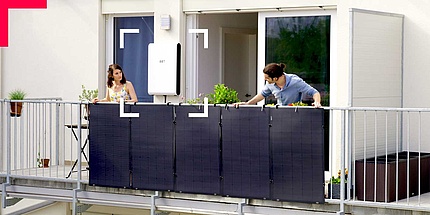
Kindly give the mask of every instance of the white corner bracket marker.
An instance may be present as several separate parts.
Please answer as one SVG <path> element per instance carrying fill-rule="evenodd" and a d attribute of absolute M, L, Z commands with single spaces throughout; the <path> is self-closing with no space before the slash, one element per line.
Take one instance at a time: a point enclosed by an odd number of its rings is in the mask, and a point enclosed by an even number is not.
<path fill-rule="evenodd" d="M 188 116 L 191 117 L 208 117 L 208 99 L 206 96 L 204 99 L 204 112 L 202 113 L 189 113 Z"/>
<path fill-rule="evenodd" d="M 203 33 L 204 35 L 204 49 L 208 49 L 208 29 L 189 29 L 189 33 Z"/>
<path fill-rule="evenodd" d="M 138 33 L 137 34 L 139 33 L 139 29 L 120 29 L 120 49 L 124 49 L 124 37 L 126 33 L 136 33 L 134 34 Z"/>
<path fill-rule="evenodd" d="M 126 118 L 130 117 L 137 118 L 139 117 L 139 113 L 124 113 L 124 99 L 122 98 L 120 98 L 120 117 L 128 117 Z"/>

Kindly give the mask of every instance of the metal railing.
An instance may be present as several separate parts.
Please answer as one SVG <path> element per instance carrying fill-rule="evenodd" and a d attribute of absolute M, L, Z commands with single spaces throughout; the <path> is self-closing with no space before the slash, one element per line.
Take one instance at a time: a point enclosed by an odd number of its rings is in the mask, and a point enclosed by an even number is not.
<path fill-rule="evenodd" d="M 430 126 L 430 108 L 387 108 L 331 107 L 325 109 L 330 112 L 329 123 L 330 132 L 329 139 L 329 170 L 326 175 L 326 185 L 327 202 L 339 203 L 341 212 L 345 211 L 345 205 L 351 205 L 378 206 L 419 210 L 430 210 L 430 205 L 425 203 L 429 198 L 426 194 L 430 189 L 430 146 L 425 142 L 430 141 L 430 136 L 423 128 Z M 81 150 L 88 135 L 88 121 L 84 118 L 85 112 L 85 103 L 79 102 L 68 102 L 56 100 L 30 100 L 23 100 L 23 111 L 19 117 L 10 111 L 11 106 L 17 106 L 16 101 L 6 100 L 0 100 L 0 122 L 1 126 L 0 137 L 2 149 L 0 155 L 0 176 L 5 176 L 7 180 L 3 187 L 10 185 L 10 178 L 37 179 L 78 183 L 74 193 L 80 189 L 81 183 L 87 183 L 88 171 L 82 171 L 87 163 L 82 159 Z M 339 186 L 340 190 L 338 200 L 334 192 L 337 192 L 330 178 L 337 177 L 339 169 L 341 173 Z M 45 168 L 39 167 L 41 159 L 50 158 L 50 166 Z M 71 172 L 72 168 L 76 161 L 75 172 Z M 345 168 L 349 174 L 345 175 Z"/>
<path fill-rule="evenodd" d="M 330 108 L 330 169 L 329 177 L 339 178 L 341 182 L 337 185 L 333 184 L 333 179 L 327 179 L 326 183 L 329 188 L 327 201 L 340 202 L 340 212 L 345 211 L 344 204 L 393 208 L 411 210 L 426 211 L 430 210 L 430 204 L 426 203 L 430 198 L 430 172 L 430 146 L 426 142 L 430 141 L 430 136 L 422 131 L 430 125 L 430 108 L 383 108 L 361 107 L 351 107 L 349 108 Z M 340 186 L 340 192 L 333 187 Z M 339 193 L 336 200 L 334 191 Z"/>
<path fill-rule="evenodd" d="M 76 160 L 80 159 L 80 149 L 85 139 L 83 126 L 87 127 L 87 121 L 82 117 L 85 111 L 83 102 L 66 102 L 59 99 L 44 100 L 34 99 L 21 100 L 23 101 L 0 100 L 0 123 L 6 126 L 2 126 L 0 134 L 3 149 L 1 154 L 0 165 L 0 174 L 16 178 L 42 178 L 45 180 L 80 180 L 82 172 L 75 173 L 70 177 L 66 178 Z M 17 113 L 14 109 L 20 107 L 22 102 L 22 113 Z M 44 162 L 50 162 L 44 165 Z"/>

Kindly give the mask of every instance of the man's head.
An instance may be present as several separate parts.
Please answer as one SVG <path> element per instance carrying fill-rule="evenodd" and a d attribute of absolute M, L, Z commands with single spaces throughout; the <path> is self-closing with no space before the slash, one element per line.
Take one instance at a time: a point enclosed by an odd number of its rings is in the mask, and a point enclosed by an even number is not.
<path fill-rule="evenodd" d="M 267 65 L 266 66 L 263 71 L 264 75 L 266 81 L 271 84 L 274 83 L 282 76 L 284 72 L 284 67 L 285 69 L 286 65 L 282 63 L 279 64 L 275 63 L 271 63 Z"/>

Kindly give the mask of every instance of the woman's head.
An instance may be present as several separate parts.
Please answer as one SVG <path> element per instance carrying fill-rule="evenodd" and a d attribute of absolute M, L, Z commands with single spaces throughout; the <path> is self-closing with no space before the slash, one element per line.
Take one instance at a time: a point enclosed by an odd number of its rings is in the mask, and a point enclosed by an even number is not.
<path fill-rule="evenodd" d="M 112 88 L 114 81 L 118 81 L 122 84 L 125 84 L 126 82 L 126 78 L 120 65 L 116 64 L 111 64 L 110 66 L 109 64 L 108 75 L 107 86 Z"/>

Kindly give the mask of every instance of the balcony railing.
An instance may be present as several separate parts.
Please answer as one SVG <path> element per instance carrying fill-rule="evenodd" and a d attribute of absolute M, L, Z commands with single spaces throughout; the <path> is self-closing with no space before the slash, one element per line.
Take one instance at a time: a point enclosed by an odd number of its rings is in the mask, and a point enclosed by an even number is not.
<path fill-rule="evenodd" d="M 344 211 L 344 205 L 351 205 L 378 206 L 416 210 L 430 210 L 430 204 L 426 203 L 430 197 L 430 148 L 427 143 L 430 137 L 424 128 L 430 126 L 430 109 L 424 108 L 385 108 L 332 107 L 324 109 L 329 113 L 324 126 L 329 127 L 328 158 L 329 167 L 325 177 L 326 193 L 326 201 L 332 203 L 339 203 L 340 207 L 339 211 Z M 1 142 L 0 167 L 0 176 L 5 178 L 3 185 L 3 199 L 6 195 L 4 187 L 10 185 L 12 179 L 28 179 L 77 183 L 76 187 L 80 189 L 81 183 L 87 184 L 89 176 L 88 163 L 84 155 L 89 156 L 88 148 L 82 149 L 87 140 L 89 130 L 86 112 L 85 103 L 53 100 L 23 100 L 24 105 L 20 116 L 10 110 L 11 106 L 17 106 L 16 101 L 0 100 L 0 122 L 1 126 L 0 137 Z M 331 183 L 330 177 L 337 177 L 340 169 L 340 185 Z M 49 167 L 43 167 L 41 163 L 43 159 L 49 159 Z M 340 190 L 338 196 L 333 192 L 337 192 L 336 185 Z M 346 169 L 349 174 L 344 175 Z"/>

